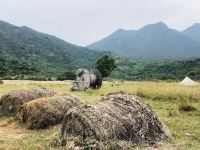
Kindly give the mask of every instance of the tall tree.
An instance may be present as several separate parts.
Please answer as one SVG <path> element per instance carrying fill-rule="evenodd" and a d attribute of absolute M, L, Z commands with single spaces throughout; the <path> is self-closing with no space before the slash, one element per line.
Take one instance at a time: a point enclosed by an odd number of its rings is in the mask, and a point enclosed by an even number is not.
<path fill-rule="evenodd" d="M 108 55 L 105 55 L 103 56 L 99 59 L 97 60 L 96 65 L 96 69 L 98 69 L 101 73 L 103 77 L 108 77 L 111 73 L 117 66 L 116 67 L 115 61 L 114 59 L 109 57 Z"/>

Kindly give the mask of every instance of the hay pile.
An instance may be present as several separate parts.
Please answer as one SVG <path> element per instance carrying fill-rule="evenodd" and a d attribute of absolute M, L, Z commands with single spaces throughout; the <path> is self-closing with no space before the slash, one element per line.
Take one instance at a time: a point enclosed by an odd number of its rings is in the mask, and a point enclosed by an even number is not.
<path fill-rule="evenodd" d="M 97 104 L 91 105 L 79 106 L 72 109 L 68 112 L 63 121 L 63 125 L 61 131 L 61 137 L 62 145 L 72 145 L 72 147 L 88 148 L 110 149 L 115 148 L 120 149 L 121 146 L 122 150 L 126 144 L 126 148 L 130 148 L 133 144 L 137 144 L 154 145 L 157 141 L 165 139 L 170 137 L 159 120 L 157 116 L 150 107 L 143 103 L 140 98 L 121 92 L 110 94 L 102 98 Z"/>
<path fill-rule="evenodd" d="M 48 127 L 59 123 L 63 121 L 64 116 L 69 109 L 70 108 L 71 108 L 78 105 L 83 104 L 79 98 L 69 95 L 65 96 L 61 96 L 49 97 L 37 99 L 26 103 L 21 107 L 17 116 L 17 120 L 18 118 L 20 122 L 25 124 L 27 128 L 32 129 L 43 129 Z"/>
<path fill-rule="evenodd" d="M 2 114 L 9 116 L 15 116 L 17 113 L 21 105 L 23 105 L 25 103 L 38 98 L 50 96 L 53 96 L 57 93 L 53 90 L 49 89 L 35 89 L 31 90 L 23 90 L 13 91 L 3 96 L 2 97 L 0 101 L 1 109 Z"/>

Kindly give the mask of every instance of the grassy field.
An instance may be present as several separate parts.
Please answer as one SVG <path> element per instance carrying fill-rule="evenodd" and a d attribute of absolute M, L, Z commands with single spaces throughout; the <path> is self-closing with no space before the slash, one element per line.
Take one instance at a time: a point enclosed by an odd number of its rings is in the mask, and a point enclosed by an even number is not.
<path fill-rule="evenodd" d="M 115 83 L 105 82 L 104 83 L 102 88 L 98 90 L 90 90 L 90 89 L 85 92 L 71 92 L 70 89 L 72 85 L 70 82 L 37 82 L 23 81 L 25 82 L 17 81 L 7 81 L 0 85 L 0 96 L 10 91 L 18 89 L 23 89 L 42 88 L 42 87 L 55 89 L 60 92 L 69 93 L 78 96 L 83 99 L 87 103 L 94 103 L 100 99 L 103 96 L 111 92 L 118 91 L 126 91 L 131 94 L 137 95 L 143 98 L 144 102 L 152 107 L 158 115 L 163 123 L 169 128 L 174 139 L 172 142 L 161 145 L 160 149 L 181 149 L 185 150 L 187 149 L 196 150 L 200 149 L 200 85 L 189 87 L 182 86 L 177 83 L 157 82 L 119 82 Z M 60 129 L 60 125 L 45 130 L 31 131 L 23 128 L 18 125 L 10 120 L 10 118 L 5 118 L 2 116 L 0 116 L 0 149 L 24 149 L 22 150 L 30 149 L 28 150 L 37 149 L 56 149 L 51 147 L 50 147 L 49 143 L 54 137 L 59 136 Z M 189 112 L 179 111 L 179 107 L 183 105 L 194 106 L 198 110 Z"/>

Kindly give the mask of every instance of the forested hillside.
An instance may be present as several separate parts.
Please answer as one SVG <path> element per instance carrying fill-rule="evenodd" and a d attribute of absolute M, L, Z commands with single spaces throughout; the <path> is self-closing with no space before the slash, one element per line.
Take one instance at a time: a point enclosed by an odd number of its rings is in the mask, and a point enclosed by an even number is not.
<path fill-rule="evenodd" d="M 178 61 L 174 61 L 152 62 L 142 62 L 130 60 L 126 60 L 122 59 L 121 61 L 117 61 L 117 64 L 118 68 L 112 73 L 112 77 L 114 78 L 130 80 L 182 80 L 185 76 L 189 76 L 191 78 L 195 80 L 200 80 L 200 59 L 188 60 Z"/>
<path fill-rule="evenodd" d="M 44 80 L 57 79 L 55 78 L 63 79 L 67 76 L 74 76 L 75 71 L 79 68 L 86 68 L 90 69 L 95 67 L 96 60 L 103 55 L 107 54 L 113 57 L 116 61 L 117 67 L 110 77 L 113 78 L 129 80 L 151 80 L 155 79 L 162 80 L 166 80 L 170 79 L 174 80 L 178 80 L 183 78 L 187 75 L 194 79 L 200 79 L 200 59 L 192 60 L 172 61 L 147 62 L 135 60 L 130 58 L 122 57 L 112 53 L 104 52 L 100 52 L 77 46 L 66 42 L 56 37 L 35 31 L 27 27 L 19 27 L 0 21 L 0 79 L 25 79 Z"/>
<path fill-rule="evenodd" d="M 27 27 L 18 27 L 2 21 L 0 21 L 0 50 L 1 64 L 3 64 L 0 69 L 1 73 L 1 76 L 20 76 L 28 76 L 34 73 L 30 72 L 19 71 L 24 69 L 14 70 L 21 67 L 25 62 L 31 69 L 32 67 L 36 68 L 37 72 L 33 70 L 35 73 L 35 75 L 49 76 L 53 76 L 55 77 L 61 73 L 69 70 L 73 70 L 84 67 L 86 68 L 90 68 L 94 67 L 97 58 L 104 54 L 104 52 L 99 52 L 90 50 L 86 48 L 74 45 L 66 42 L 54 36 L 38 32 L 34 30 Z M 11 70 L 11 74 L 7 73 Z M 5 72 L 6 66 L 7 68 Z"/>

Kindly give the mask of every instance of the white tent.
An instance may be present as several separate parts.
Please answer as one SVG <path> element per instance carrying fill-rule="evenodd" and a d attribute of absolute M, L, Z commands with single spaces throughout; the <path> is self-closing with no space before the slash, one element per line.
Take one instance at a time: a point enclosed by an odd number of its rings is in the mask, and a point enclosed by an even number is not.
<path fill-rule="evenodd" d="M 186 78 L 179 83 L 182 85 L 191 86 L 192 85 L 196 85 L 196 82 L 195 82 L 191 79 L 188 77 L 184 77 Z"/>

